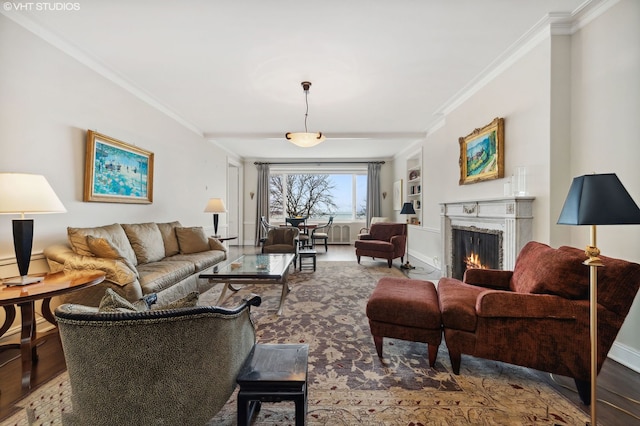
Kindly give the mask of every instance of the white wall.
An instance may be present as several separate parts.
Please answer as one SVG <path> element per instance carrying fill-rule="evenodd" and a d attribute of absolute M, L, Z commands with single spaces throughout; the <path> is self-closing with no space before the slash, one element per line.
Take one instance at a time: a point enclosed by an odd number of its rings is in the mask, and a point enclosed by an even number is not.
<path fill-rule="evenodd" d="M 423 210 L 423 229 L 412 228 L 409 239 L 410 252 L 424 248 L 434 251 L 417 254 L 421 258 L 434 259 L 441 254 L 440 203 L 498 197 L 504 195 L 504 185 L 519 166 L 527 167 L 527 192 L 536 197 L 534 205 L 534 239 L 548 243 L 550 237 L 549 196 L 550 119 L 549 115 L 550 77 L 549 70 L 550 40 L 547 39 L 481 89 L 444 118 L 444 124 L 428 134 L 423 144 L 422 174 Z M 459 186 L 460 174 L 459 164 L 460 152 L 459 138 L 466 136 L 475 129 L 489 124 L 496 117 L 503 117 L 505 121 L 505 178 Z M 406 157 L 397 157 L 396 176 L 403 176 Z"/>
<path fill-rule="evenodd" d="M 1 147 L 0 170 L 44 174 L 69 212 L 65 214 L 35 216 L 34 252 L 38 252 L 49 243 L 66 240 L 66 226 L 88 226 L 127 222 L 180 220 L 186 225 L 201 225 L 211 227 L 211 216 L 202 212 L 209 197 L 224 197 L 226 193 L 226 157 L 223 152 L 165 115 L 6 18 L 0 15 L 0 140 Z M 88 128 L 153 152 L 155 156 L 154 203 L 147 205 L 82 202 L 86 132 Z M 10 216 L 0 216 L 0 258 L 13 256 Z"/>
<path fill-rule="evenodd" d="M 118 222 L 126 223 L 179 220 L 185 225 L 212 227 L 211 215 L 202 212 L 209 197 L 224 197 L 226 193 L 226 156 L 221 150 L 206 142 L 203 138 L 132 95 L 120 87 L 0 14 L 0 171 L 44 174 L 69 212 L 63 214 L 35 215 L 34 244 L 33 250 L 36 260 L 32 265 L 31 272 L 46 270 L 46 263 L 37 260 L 43 248 L 53 243 L 66 241 L 66 226 L 76 227 L 102 225 Z M 155 153 L 154 202 L 149 205 L 82 202 L 86 135 L 86 129 L 92 129 Z M 11 215 L 0 215 L 0 277 L 17 275 L 14 258 Z M 0 310 L 0 322 L 5 313 Z"/>
<path fill-rule="evenodd" d="M 616 173 L 636 203 L 640 204 L 640 168 L 638 164 L 640 151 L 640 2 L 633 0 L 622 0 L 604 14 L 576 33 L 572 38 L 571 54 L 572 84 L 571 123 L 572 127 L 571 156 L 570 168 L 572 177 L 590 173 Z M 640 263 L 640 225 L 598 227 L 597 244 L 603 255 L 623 258 Z M 614 359 L 640 370 L 640 296 L 635 301 L 610 355 Z M 579 247 L 587 246 L 589 239 L 588 227 L 571 227 L 570 244 Z"/>
<path fill-rule="evenodd" d="M 505 176 L 510 176 L 518 166 L 526 166 L 528 173 L 528 192 L 535 197 L 533 238 L 553 246 L 568 245 L 585 247 L 590 236 L 587 228 L 556 225 L 557 219 L 573 177 L 587 173 L 616 172 L 636 202 L 640 202 L 640 170 L 637 160 L 640 156 L 640 119 L 640 1 L 622 0 L 573 35 L 556 35 L 546 37 L 498 75 L 443 118 L 443 125 L 430 132 L 423 144 L 423 227 L 410 229 L 409 244 L 411 255 L 439 266 L 435 260 L 441 252 L 440 215 L 439 203 L 502 196 L 504 179 L 459 186 L 459 138 L 499 117 L 505 117 Z M 640 225 L 615 227 L 599 227 L 598 244 L 603 254 L 640 262 Z M 637 299 L 609 355 L 640 372 L 640 303 Z M 406 156 L 401 155 L 396 158 L 394 174 L 397 178 L 405 175 Z"/>

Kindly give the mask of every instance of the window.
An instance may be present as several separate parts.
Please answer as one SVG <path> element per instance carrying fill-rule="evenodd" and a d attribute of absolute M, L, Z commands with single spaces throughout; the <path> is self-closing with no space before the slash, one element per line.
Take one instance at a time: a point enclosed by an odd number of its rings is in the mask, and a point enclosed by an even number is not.
<path fill-rule="evenodd" d="M 284 217 L 303 216 L 308 216 L 313 219 L 326 219 L 330 216 L 334 216 L 334 221 L 341 221 L 364 220 L 366 216 L 367 176 L 367 170 L 321 171 L 314 171 L 302 173 L 296 170 L 272 170 L 270 177 L 270 218 L 284 221 Z"/>

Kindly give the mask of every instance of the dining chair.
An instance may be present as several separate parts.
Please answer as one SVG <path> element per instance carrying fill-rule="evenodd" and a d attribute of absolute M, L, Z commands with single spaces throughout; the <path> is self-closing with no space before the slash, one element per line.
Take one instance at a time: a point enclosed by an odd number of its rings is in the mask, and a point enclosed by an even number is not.
<path fill-rule="evenodd" d="M 312 247 L 315 247 L 316 240 L 324 240 L 325 252 L 329 251 L 328 250 L 328 233 L 332 225 L 334 217 L 330 215 L 328 223 L 318 226 L 314 228 L 311 234 L 311 241 Z"/>
<path fill-rule="evenodd" d="M 303 217 L 289 217 L 285 218 L 285 222 L 289 225 L 296 227 L 302 232 L 298 235 L 299 245 L 301 249 L 309 245 L 310 239 L 306 225 L 306 223 L 308 216 Z"/>
<path fill-rule="evenodd" d="M 306 224 L 306 222 L 308 218 L 308 216 L 304 216 L 306 217 L 289 217 L 285 218 L 285 222 L 295 227 L 299 227 L 300 224 Z"/>
<path fill-rule="evenodd" d="M 278 227 L 277 226 L 271 225 L 268 221 L 265 216 L 261 216 L 260 220 L 261 230 L 262 230 L 261 235 L 259 242 L 261 246 L 263 245 L 267 238 L 267 235 L 270 229 L 274 229 Z"/>

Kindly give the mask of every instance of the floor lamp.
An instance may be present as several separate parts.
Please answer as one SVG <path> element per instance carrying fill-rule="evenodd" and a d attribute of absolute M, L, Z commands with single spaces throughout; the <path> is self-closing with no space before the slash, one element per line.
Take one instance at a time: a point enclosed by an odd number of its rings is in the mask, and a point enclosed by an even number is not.
<path fill-rule="evenodd" d="M 408 215 L 412 215 L 416 214 L 415 210 L 412 203 L 410 202 L 405 202 L 401 210 L 400 214 Z M 403 269 L 415 269 L 415 267 L 411 265 L 409 261 L 408 242 L 408 228 L 407 231 L 407 235 L 406 242 L 407 248 L 406 252 L 407 256 L 407 260 L 405 264 L 401 265 L 402 270 Z M 408 223 L 408 219 L 407 217 L 407 221 Z"/>
<path fill-rule="evenodd" d="M 615 174 L 611 173 L 585 175 L 574 178 L 557 223 L 569 225 L 590 225 L 590 245 L 586 248 L 585 253 L 589 258 L 583 263 L 590 267 L 590 402 L 591 426 L 597 425 L 596 403 L 597 361 L 597 268 L 604 265 L 598 257 L 600 252 L 596 245 L 596 225 L 640 224 L 640 210 Z"/>
<path fill-rule="evenodd" d="M 219 237 L 218 232 L 218 221 L 219 219 L 218 214 L 227 212 L 224 202 L 221 198 L 211 198 L 208 202 L 205 208 L 204 213 L 213 213 L 214 237 Z"/>
<path fill-rule="evenodd" d="M 25 219 L 25 213 L 37 214 L 66 212 L 66 210 L 44 176 L 40 175 L 16 173 L 0 173 L 0 214 L 20 214 L 22 218 L 13 220 L 13 230 L 14 248 L 20 277 L 3 281 L 7 285 L 26 285 L 41 281 L 44 277 L 29 277 L 28 272 L 30 263 L 33 241 L 33 233 L 34 223 L 33 219 Z"/>

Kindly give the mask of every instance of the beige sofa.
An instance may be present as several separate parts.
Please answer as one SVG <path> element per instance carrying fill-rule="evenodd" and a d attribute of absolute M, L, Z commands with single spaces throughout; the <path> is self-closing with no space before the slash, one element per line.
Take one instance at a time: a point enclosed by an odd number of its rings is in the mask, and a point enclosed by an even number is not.
<path fill-rule="evenodd" d="M 183 227 L 178 221 L 167 223 L 116 224 L 90 228 L 68 228 L 68 245 L 61 244 L 48 247 L 43 251 L 52 272 L 72 270 L 101 270 L 107 274 L 104 283 L 62 296 L 56 303 L 75 303 L 91 306 L 98 306 L 107 288 L 111 288 L 131 302 L 136 301 L 149 294 L 157 294 L 159 304 L 165 304 L 183 297 L 189 293 L 198 290 L 198 273 L 226 259 L 226 247 L 216 239 L 206 236 L 202 227 Z"/>

